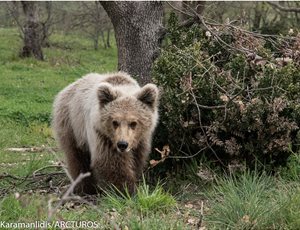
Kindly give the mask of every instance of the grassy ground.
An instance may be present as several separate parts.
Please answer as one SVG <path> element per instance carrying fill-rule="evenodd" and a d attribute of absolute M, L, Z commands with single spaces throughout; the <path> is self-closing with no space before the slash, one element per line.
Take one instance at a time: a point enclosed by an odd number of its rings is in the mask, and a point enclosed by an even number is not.
<path fill-rule="evenodd" d="M 116 70 L 117 54 L 116 47 L 94 51 L 90 41 L 77 35 L 54 34 L 51 38 L 52 47 L 44 49 L 45 61 L 41 62 L 31 59 L 21 59 L 17 56 L 21 41 L 16 30 L 10 29 L 0 29 L 0 175 L 0 222 L 11 223 L 31 223 L 39 220 L 39 228 L 43 228 L 43 221 L 50 220 L 53 225 L 46 226 L 50 229 L 58 229 L 68 222 L 68 227 L 78 226 L 86 230 L 85 223 L 89 227 L 97 227 L 97 229 L 291 229 L 300 229 L 300 156 L 293 153 L 287 168 L 281 169 L 275 177 L 264 174 L 244 172 L 237 175 L 217 175 L 212 170 L 197 163 L 193 164 L 183 176 L 174 176 L 166 179 L 164 184 L 148 187 L 146 182 L 141 183 L 137 195 L 133 197 L 121 197 L 111 192 L 101 197 L 90 197 L 84 200 L 76 197 L 55 209 L 63 192 L 67 189 L 68 181 L 59 163 L 62 153 L 57 150 L 50 128 L 52 102 L 57 92 L 74 80 L 89 72 L 107 72 Z M 29 152 L 12 152 L 6 148 L 39 147 Z M 206 173 L 212 181 L 195 175 L 201 171 Z"/>

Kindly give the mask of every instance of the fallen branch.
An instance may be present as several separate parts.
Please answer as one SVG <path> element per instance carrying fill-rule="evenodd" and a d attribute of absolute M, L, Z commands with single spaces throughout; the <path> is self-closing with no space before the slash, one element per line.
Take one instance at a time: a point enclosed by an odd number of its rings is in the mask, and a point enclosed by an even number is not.
<path fill-rule="evenodd" d="M 85 173 L 80 173 L 78 177 L 73 181 L 68 189 L 64 194 L 62 197 L 59 201 L 57 205 L 53 208 L 52 207 L 52 200 L 49 200 L 48 205 L 48 222 L 50 222 L 51 221 L 53 216 L 57 211 L 63 204 L 64 202 L 69 200 L 75 197 L 70 196 L 73 192 L 76 186 L 85 178 L 91 176 L 91 173 L 89 172 Z"/>
<path fill-rule="evenodd" d="M 27 147 L 25 148 L 6 148 L 5 151 L 14 152 L 22 152 L 20 153 L 29 152 L 33 152 L 31 153 L 38 152 L 46 151 L 50 152 L 54 151 L 57 149 L 50 147 Z"/>
<path fill-rule="evenodd" d="M 38 190 L 46 188 L 49 192 L 54 190 L 59 191 L 61 187 L 67 184 L 66 181 L 67 177 L 65 172 L 60 170 L 58 171 L 54 171 L 48 172 L 50 171 L 42 172 L 42 171 L 49 168 L 64 168 L 63 165 L 48 165 L 36 170 L 31 174 L 25 176 L 21 176 L 13 175 L 8 173 L 4 173 L 0 174 L 0 180 L 4 180 L 8 184 L 5 188 L 1 189 L 0 196 L 5 195 L 12 192 L 16 188 L 21 185 L 26 189 L 22 189 L 22 193 L 23 192 Z"/>

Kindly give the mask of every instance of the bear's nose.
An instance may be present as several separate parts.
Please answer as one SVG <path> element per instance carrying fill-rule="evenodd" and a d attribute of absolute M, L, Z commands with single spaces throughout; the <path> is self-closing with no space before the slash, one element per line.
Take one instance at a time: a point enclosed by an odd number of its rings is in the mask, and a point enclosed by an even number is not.
<path fill-rule="evenodd" d="M 120 141 L 117 143 L 117 147 L 122 151 L 126 150 L 128 146 L 128 143 L 125 141 Z"/>

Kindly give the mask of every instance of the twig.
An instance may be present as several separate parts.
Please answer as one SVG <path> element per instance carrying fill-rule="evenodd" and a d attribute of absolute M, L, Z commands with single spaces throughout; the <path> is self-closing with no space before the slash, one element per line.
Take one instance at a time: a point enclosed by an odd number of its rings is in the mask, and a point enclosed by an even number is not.
<path fill-rule="evenodd" d="M 201 229 L 200 228 L 202 225 L 204 213 L 203 215 L 203 201 L 201 201 L 200 217 L 199 222 L 197 224 L 197 229 Z"/>
<path fill-rule="evenodd" d="M 63 203 L 71 198 L 70 196 L 73 192 L 76 186 L 85 178 L 91 176 L 91 173 L 89 172 L 85 173 L 80 173 L 77 178 L 73 181 L 68 189 L 64 194 L 60 200 L 59 201 L 57 205 L 53 208 L 51 206 L 51 200 L 49 200 L 48 205 L 49 210 L 48 211 L 48 222 L 50 222 L 51 221 L 53 216 L 57 211 L 59 207 L 63 205 Z"/>
<path fill-rule="evenodd" d="M 198 107 L 202 109 L 225 109 L 226 107 L 226 105 L 219 105 L 213 106 L 209 106 L 198 104 L 197 105 Z M 197 104 L 195 103 L 194 103 L 195 105 Z M 227 102 L 226 104 L 228 104 Z"/>
<path fill-rule="evenodd" d="M 179 24 L 177 29 L 179 29 L 189 27 L 198 22 L 200 22 L 199 21 L 198 17 L 194 16 L 190 13 L 185 11 L 183 11 L 178 8 L 177 8 L 174 6 L 168 1 L 167 0 L 167 4 L 173 8 L 175 10 L 183 14 L 190 16 L 190 18 L 184 21 Z M 162 27 L 159 32 L 159 35 L 160 39 L 163 39 L 167 33 L 169 29 Z"/>
<path fill-rule="evenodd" d="M 168 1 L 167 2 L 167 3 L 170 7 L 179 12 L 182 14 L 189 16 L 193 16 L 194 15 L 189 12 L 185 11 L 184 11 L 178 8 L 173 5 Z"/>
<path fill-rule="evenodd" d="M 52 168 L 62 168 L 65 166 L 61 165 L 50 165 L 43 167 L 36 170 L 32 173 L 33 177 L 35 177 L 37 173 L 38 172 L 39 172 L 45 169 Z"/>
<path fill-rule="evenodd" d="M 205 141 L 207 146 L 214 154 L 216 158 L 219 162 L 220 163 L 225 167 L 226 167 L 223 163 L 221 159 L 220 159 L 215 151 L 211 146 L 209 143 L 206 133 L 202 125 L 201 118 L 201 111 L 199 105 L 197 104 L 197 100 L 195 95 L 192 89 L 190 91 L 193 98 L 195 102 L 197 108 L 198 114 L 198 116 L 200 127 L 204 136 L 205 136 Z"/>
<path fill-rule="evenodd" d="M 169 156 L 166 158 L 175 159 L 187 159 L 195 157 L 202 152 L 208 148 L 207 146 L 203 148 L 199 150 L 199 151 L 192 155 L 188 156 Z"/>
<path fill-rule="evenodd" d="M 10 14 L 17 25 L 18 27 L 21 32 L 21 34 L 24 34 L 24 30 L 23 26 L 20 22 L 19 17 L 18 7 L 17 2 L 6 2 L 6 3 L 9 13 Z M 12 3 L 12 7 L 11 5 Z"/>
<path fill-rule="evenodd" d="M 27 152 L 39 152 L 46 151 L 53 152 L 53 148 L 49 147 L 28 147 L 26 148 L 8 148 L 4 149 L 7 151 L 14 152 L 22 152 L 20 153 Z"/>
<path fill-rule="evenodd" d="M 25 177 L 20 177 L 12 175 L 7 173 L 2 173 L 4 174 L 0 174 L 0 180 L 6 178 L 11 178 L 17 180 L 23 180 L 24 178 Z"/>

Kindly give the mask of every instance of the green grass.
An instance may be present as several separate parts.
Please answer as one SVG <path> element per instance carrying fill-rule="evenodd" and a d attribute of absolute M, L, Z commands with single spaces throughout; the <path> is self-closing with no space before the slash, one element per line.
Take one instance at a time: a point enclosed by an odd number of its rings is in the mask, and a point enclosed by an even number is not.
<path fill-rule="evenodd" d="M 279 170 L 281 175 L 283 179 L 291 181 L 299 181 L 300 183 L 300 155 L 299 153 L 295 153 L 293 152 L 288 159 L 286 167 L 283 167 Z"/>
<path fill-rule="evenodd" d="M 171 195 L 163 191 L 159 185 L 151 190 L 144 182 L 139 189 L 135 197 L 131 197 L 126 195 L 120 196 L 113 192 L 109 192 L 103 197 L 98 198 L 96 205 L 77 205 L 76 201 L 67 203 L 54 215 L 54 220 L 62 219 L 72 221 L 94 221 L 104 229 L 111 229 L 118 225 L 120 228 L 139 229 L 186 229 L 183 219 L 178 219 L 176 215 L 176 207 L 177 203 Z M 42 220 L 47 220 L 47 216 L 49 204 L 49 200 L 57 200 L 57 195 L 45 195 L 35 194 L 27 195 L 21 194 L 21 196 L 10 195 L 4 198 L 0 203 L 0 220 L 8 222 L 30 222 Z M 51 206 L 56 206 L 54 201 Z"/>
<path fill-rule="evenodd" d="M 238 175 L 220 178 L 214 187 L 213 191 L 209 194 L 208 198 L 211 204 L 210 210 L 206 218 L 208 225 L 213 229 L 295 229 L 299 228 L 299 219 L 300 215 L 299 206 L 299 191 L 300 187 L 299 184 L 293 185 L 287 183 L 270 176 L 248 171 Z"/>
<path fill-rule="evenodd" d="M 121 212 L 124 212 L 124 207 L 129 207 L 138 211 L 142 213 L 156 212 L 161 211 L 163 212 L 175 207 L 176 203 L 175 199 L 169 194 L 165 192 L 160 184 L 157 184 L 152 190 L 146 182 L 144 178 L 143 181 L 137 189 L 136 195 L 132 198 L 126 191 L 124 194 L 118 195 L 118 193 L 112 192 L 106 192 L 106 195 L 104 199 L 105 203 L 108 208 L 112 208 L 116 209 Z"/>
<path fill-rule="evenodd" d="M 288 188 L 288 190 L 282 191 L 285 193 L 281 194 L 284 198 L 282 201 L 282 205 L 283 207 L 280 214 L 285 222 L 285 228 L 288 229 L 298 229 L 300 225 L 300 208 L 299 210 L 300 204 L 300 187 L 299 185 L 295 188 Z"/>
<path fill-rule="evenodd" d="M 84 37 L 66 35 L 62 33 L 54 34 L 51 38 L 51 43 L 55 46 L 48 48 L 44 48 L 45 61 L 41 62 L 32 58 L 24 59 L 19 58 L 18 54 L 22 44 L 17 30 L 0 28 L 0 82 L 0 125 L 1 129 L 0 136 L 0 149 L 7 147 L 15 147 L 39 145 L 45 144 L 54 145 L 53 139 L 49 127 L 51 119 L 51 112 L 53 100 L 55 96 L 60 90 L 73 81 L 90 72 L 107 72 L 116 70 L 117 57 L 115 45 L 110 49 L 102 49 L 98 51 L 93 51 L 91 42 Z M 70 47 L 67 49 L 58 48 L 65 46 Z"/>
<path fill-rule="evenodd" d="M 239 176 L 231 176 L 228 178 L 222 178 L 217 182 L 217 186 L 214 188 L 213 199 L 216 199 L 211 209 L 211 214 L 208 219 L 216 226 L 220 225 L 221 228 L 240 229 L 249 229 L 258 225 L 263 228 L 271 224 L 273 219 L 276 215 L 278 208 L 272 201 L 271 194 L 275 192 L 274 190 L 275 184 L 270 178 L 264 175 L 253 175 L 249 173 L 246 173 Z"/>
<path fill-rule="evenodd" d="M 22 42 L 16 29 L 6 29 L 0 28 L 0 35 L 0 125 L 1 129 L 0 136 L 0 149 L 1 163 L 18 163 L 28 157 L 17 153 L 12 153 L 5 151 L 6 148 L 13 147 L 52 146 L 56 146 L 50 128 L 52 104 L 55 96 L 60 90 L 73 81 L 90 72 L 97 72 L 102 73 L 116 70 L 117 56 L 116 46 L 110 49 L 101 49 L 97 51 L 93 50 L 91 42 L 84 37 L 68 35 L 61 33 L 54 34 L 51 38 L 52 47 L 43 49 L 45 58 L 45 61 L 38 61 L 32 58 L 24 59 L 19 58 L 18 55 Z M 7 171 L 16 173 L 18 169 L 10 167 L 5 168 L 1 167 L 0 172 Z M 23 170 L 24 166 L 21 166 L 19 171 L 23 174 Z"/>
<path fill-rule="evenodd" d="M 157 184 L 154 188 L 150 188 L 147 184 L 145 180 L 144 180 L 137 189 L 136 193 L 132 198 L 128 193 L 122 194 L 111 191 L 106 192 L 106 196 L 101 199 L 100 206 L 104 207 L 104 209 L 112 211 L 116 217 L 116 222 L 121 224 L 122 228 L 127 226 L 131 229 L 183 229 L 184 221 L 177 218 L 176 213 L 177 202 L 172 195 L 164 191 L 161 185 Z"/>

